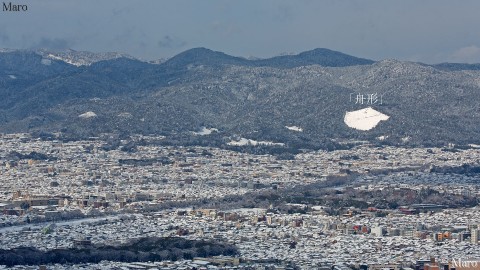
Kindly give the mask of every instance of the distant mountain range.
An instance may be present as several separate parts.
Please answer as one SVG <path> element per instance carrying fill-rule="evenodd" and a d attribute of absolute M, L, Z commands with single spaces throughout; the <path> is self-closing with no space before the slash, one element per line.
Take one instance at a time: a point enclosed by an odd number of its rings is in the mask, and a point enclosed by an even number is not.
<path fill-rule="evenodd" d="M 181 53 L 167 60 L 148 63 L 123 54 L 79 52 L 71 50 L 61 52 L 6 50 L 0 51 L 0 132 L 61 132 L 80 138 L 106 133 L 131 134 L 160 134 L 182 139 L 177 143 L 206 143 L 210 139 L 221 145 L 243 138 L 259 141 L 269 141 L 285 147 L 306 148 L 321 148 L 327 144 L 358 140 L 395 144 L 432 145 L 480 143 L 480 64 L 445 64 L 432 65 L 392 60 L 374 61 L 355 57 L 327 49 L 317 49 L 297 54 L 250 60 L 202 48 L 195 48 Z M 344 120 L 346 113 L 370 107 L 389 117 L 370 130 L 362 131 L 348 126 Z M 199 135 L 198 131 L 211 128 L 219 130 L 209 135 Z"/>

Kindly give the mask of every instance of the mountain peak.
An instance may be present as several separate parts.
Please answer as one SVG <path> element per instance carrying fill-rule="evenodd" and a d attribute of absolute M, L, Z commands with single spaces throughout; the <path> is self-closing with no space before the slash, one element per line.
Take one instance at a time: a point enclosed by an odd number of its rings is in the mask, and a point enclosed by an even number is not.
<path fill-rule="evenodd" d="M 280 68 L 290 68 L 302 66 L 312 65 L 316 65 L 332 67 L 339 67 L 359 65 L 366 65 L 373 64 L 374 61 L 367 59 L 360 58 L 349 55 L 336 51 L 328 49 L 322 48 L 318 48 L 312 50 L 303 52 L 296 55 L 284 55 L 275 57 L 268 59 L 264 59 L 256 61 L 257 66 L 270 66 Z"/>
<path fill-rule="evenodd" d="M 325 48 L 316 48 L 311 50 L 299 53 L 299 55 L 305 55 L 326 54 L 324 55 L 333 54 L 343 54 L 343 53 L 336 51 Z M 344 55 L 346 55 L 345 53 Z"/>
<path fill-rule="evenodd" d="M 357 65 L 366 65 L 375 63 L 373 60 L 355 57 L 344 53 L 324 48 L 317 48 L 312 50 L 303 52 L 297 55 L 299 57 L 304 58 L 310 61 L 323 66 L 328 66 L 337 67 Z"/>
<path fill-rule="evenodd" d="M 248 60 L 242 58 L 229 55 L 222 52 L 215 51 L 202 47 L 197 48 L 193 48 L 185 51 L 171 58 L 165 62 L 166 65 L 171 66 L 185 66 L 190 64 L 199 65 L 223 65 L 227 64 L 234 65 L 245 65 Z"/>

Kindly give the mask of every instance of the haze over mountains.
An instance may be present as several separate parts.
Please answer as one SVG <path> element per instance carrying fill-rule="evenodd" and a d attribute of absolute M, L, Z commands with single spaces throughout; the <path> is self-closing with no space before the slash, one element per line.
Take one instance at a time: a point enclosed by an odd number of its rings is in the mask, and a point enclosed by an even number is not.
<path fill-rule="evenodd" d="M 225 143 L 243 138 L 282 144 L 287 147 L 321 148 L 327 144 L 347 140 L 364 140 L 403 144 L 434 145 L 480 143 L 480 64 L 448 64 L 430 65 L 392 60 L 372 61 L 325 49 L 317 49 L 294 55 L 279 56 L 267 59 L 249 60 L 202 48 L 196 48 L 181 53 L 164 62 L 154 64 L 140 61 L 126 55 L 115 53 L 100 54 L 70 51 L 63 52 L 6 50 L 0 53 L 0 132 L 59 131 L 79 138 L 98 135 L 102 133 L 182 135 L 197 137 L 192 141 L 213 139 Z M 369 130 L 358 130 L 347 125 L 344 120 L 346 113 L 367 108 L 388 116 Z M 205 128 L 214 128 L 218 130 L 209 135 L 193 134 Z M 366 99 L 374 95 L 379 99 Z"/>

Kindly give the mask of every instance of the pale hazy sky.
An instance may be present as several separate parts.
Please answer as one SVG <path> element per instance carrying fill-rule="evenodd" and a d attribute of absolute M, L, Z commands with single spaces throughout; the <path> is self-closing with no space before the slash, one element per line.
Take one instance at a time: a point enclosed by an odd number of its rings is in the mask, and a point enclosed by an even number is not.
<path fill-rule="evenodd" d="M 0 47 L 21 49 L 40 48 L 87 50 L 96 52 L 111 51 L 124 52 L 140 58 L 149 60 L 168 57 L 190 48 L 204 47 L 238 56 L 268 57 L 284 53 L 295 53 L 316 48 L 327 48 L 356 56 L 378 60 L 388 58 L 436 63 L 443 62 L 461 62 L 480 63 L 480 0 L 449 1 L 439 0 L 292 0 L 288 1 L 278 0 L 174 0 L 170 1 L 154 0 L 23 0 L 19 2 L 28 4 L 28 12 L 0 12 Z"/>

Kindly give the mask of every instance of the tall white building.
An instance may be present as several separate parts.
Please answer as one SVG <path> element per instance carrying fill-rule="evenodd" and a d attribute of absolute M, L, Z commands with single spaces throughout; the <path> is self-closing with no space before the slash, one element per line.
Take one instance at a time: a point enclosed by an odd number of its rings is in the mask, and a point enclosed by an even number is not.
<path fill-rule="evenodd" d="M 384 228 L 380 226 L 376 226 L 378 227 L 372 227 L 371 231 L 371 235 L 372 234 L 378 237 L 382 237 L 384 232 Z"/>
<path fill-rule="evenodd" d="M 479 230 L 476 228 L 472 228 L 471 231 L 471 243 L 474 244 L 478 244 L 478 240 Z"/>

